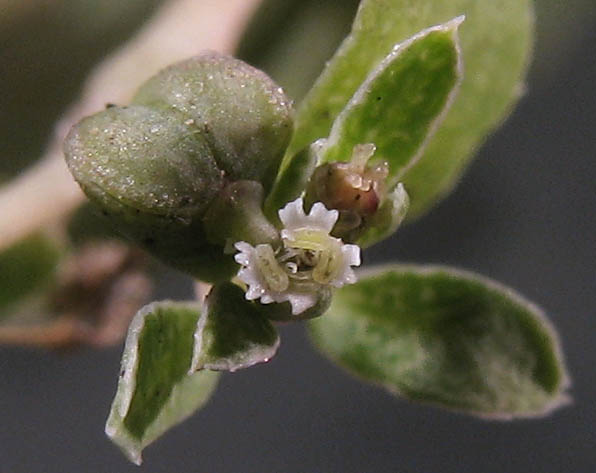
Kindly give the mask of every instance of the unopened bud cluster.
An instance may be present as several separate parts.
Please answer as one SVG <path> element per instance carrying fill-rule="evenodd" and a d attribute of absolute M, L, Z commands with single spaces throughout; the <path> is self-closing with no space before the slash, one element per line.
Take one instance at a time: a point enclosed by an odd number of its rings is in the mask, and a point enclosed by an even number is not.
<path fill-rule="evenodd" d="M 232 181 L 253 181 L 267 190 L 271 186 L 292 133 L 292 105 L 281 89 L 262 72 L 234 58 L 208 53 L 168 67 L 142 85 L 129 106 L 115 106 L 84 119 L 72 129 L 65 142 L 65 156 L 71 172 L 89 198 L 97 204 L 118 230 L 163 260 L 204 280 L 215 281 L 229 278 L 237 270 L 233 260 L 208 238 L 203 218 L 212 202 Z"/>

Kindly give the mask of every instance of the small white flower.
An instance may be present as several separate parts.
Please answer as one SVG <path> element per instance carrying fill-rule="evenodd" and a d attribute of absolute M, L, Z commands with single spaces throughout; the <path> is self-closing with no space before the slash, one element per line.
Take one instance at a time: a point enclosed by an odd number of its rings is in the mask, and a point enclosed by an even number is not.
<path fill-rule="evenodd" d="M 288 204 L 278 212 L 284 227 L 281 232 L 283 245 L 275 251 L 270 244 L 262 244 L 254 247 L 245 242 L 238 242 L 234 245 L 239 252 L 235 256 L 235 260 L 242 266 L 237 277 L 247 285 L 246 299 L 251 300 L 260 299 L 261 303 L 290 302 L 293 314 L 297 315 L 314 306 L 317 300 L 317 290 L 324 286 L 332 286 L 338 288 L 357 281 L 352 266 L 360 266 L 360 249 L 357 245 L 343 244 L 342 240 L 331 236 L 330 233 L 338 218 L 338 210 L 327 210 L 321 202 L 313 205 L 308 215 L 304 213 L 302 197 Z"/>
<path fill-rule="evenodd" d="M 355 274 L 351 266 L 360 266 L 360 249 L 357 245 L 345 244 L 340 239 L 332 237 L 330 233 L 338 218 L 338 210 L 327 210 L 323 204 L 319 202 L 313 205 L 307 216 L 303 209 L 303 199 L 300 198 L 288 204 L 278 212 L 285 229 L 280 232 L 286 247 L 314 253 L 317 260 L 313 269 L 313 276 L 317 282 L 338 287 L 356 282 Z"/>
<path fill-rule="evenodd" d="M 270 244 L 258 245 L 254 247 L 245 242 L 239 242 L 234 245 L 240 252 L 235 255 L 235 260 L 243 266 L 238 273 L 238 278 L 249 286 L 244 297 L 248 300 L 260 299 L 263 304 L 275 302 L 279 303 L 287 301 L 291 304 L 293 315 L 298 314 L 313 306 L 317 298 L 315 292 L 300 291 L 298 287 L 291 287 L 288 275 L 274 257 L 270 259 L 268 254 L 275 255 Z"/>

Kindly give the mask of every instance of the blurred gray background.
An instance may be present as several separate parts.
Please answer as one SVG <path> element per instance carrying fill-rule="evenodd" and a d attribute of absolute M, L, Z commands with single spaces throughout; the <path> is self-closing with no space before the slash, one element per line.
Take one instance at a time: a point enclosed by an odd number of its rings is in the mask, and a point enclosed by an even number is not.
<path fill-rule="evenodd" d="M 544 419 L 491 423 L 398 400 L 382 390 L 361 383 L 342 372 L 312 349 L 300 324 L 281 327 L 282 347 L 271 363 L 224 377 L 207 407 L 146 450 L 141 470 L 129 463 L 102 433 L 116 385 L 122 347 L 61 353 L 17 348 L 0 348 L 0 473 L 101 472 L 310 473 L 483 472 L 593 473 L 596 469 L 596 220 L 596 4 L 592 1 L 539 0 L 537 59 L 529 77 L 528 92 L 506 124 L 488 140 L 454 192 L 428 215 L 364 254 L 366 263 L 401 261 L 449 264 L 482 273 L 513 287 L 544 308 L 560 332 L 573 383 L 574 404 Z M 137 0 L 124 2 L 58 2 L 63 8 L 43 7 L 4 17 L 0 38 L 0 174 L 8 175 L 39 154 L 57 116 L 75 96 L 88 68 L 132 31 L 159 2 Z M 188 297 L 191 284 L 177 273 L 164 273 L 159 297 Z M 70 15 L 93 16 L 93 27 L 82 26 Z"/>

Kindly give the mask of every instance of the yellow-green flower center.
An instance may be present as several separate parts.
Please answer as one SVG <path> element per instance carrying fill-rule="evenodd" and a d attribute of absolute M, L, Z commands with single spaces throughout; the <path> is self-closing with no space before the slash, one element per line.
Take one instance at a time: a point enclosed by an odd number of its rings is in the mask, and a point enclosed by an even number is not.
<path fill-rule="evenodd" d="M 336 277 L 341 269 L 342 256 L 341 249 L 341 240 L 332 237 L 327 233 L 319 230 L 307 229 L 301 229 L 292 231 L 292 238 L 284 238 L 284 247 L 294 250 L 295 255 L 292 261 L 301 271 L 308 271 L 310 277 L 316 282 L 320 284 L 327 284 Z"/>

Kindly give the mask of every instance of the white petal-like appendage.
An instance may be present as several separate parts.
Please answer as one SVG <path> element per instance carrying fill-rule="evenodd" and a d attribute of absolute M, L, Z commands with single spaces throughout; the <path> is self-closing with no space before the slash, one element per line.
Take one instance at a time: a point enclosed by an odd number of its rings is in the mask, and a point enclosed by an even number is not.
<path fill-rule="evenodd" d="M 339 213 L 336 209 L 328 210 L 321 202 L 317 202 L 312 207 L 308 217 L 309 227 L 315 229 L 321 230 L 330 233 L 338 219 Z"/>
<path fill-rule="evenodd" d="M 250 253 L 254 251 L 254 247 L 248 243 L 243 241 L 239 241 L 234 244 L 234 247 L 241 252 Z"/>
<path fill-rule="evenodd" d="M 289 293 L 287 299 L 290 303 L 292 308 L 292 314 L 297 315 L 312 307 L 316 304 L 317 298 L 316 293 Z"/>
<path fill-rule="evenodd" d="M 264 293 L 261 297 L 260 302 L 263 304 L 269 304 L 274 302 L 275 300 L 270 294 L 266 293 Z"/>
<path fill-rule="evenodd" d="M 251 259 L 254 252 L 254 247 L 243 241 L 241 241 L 234 244 L 234 246 L 239 252 L 234 257 L 235 261 L 243 266 L 247 266 L 250 265 Z"/>
<path fill-rule="evenodd" d="M 320 202 L 315 203 L 307 216 L 304 212 L 302 198 L 299 198 L 294 201 L 287 204 L 283 209 L 279 210 L 280 219 L 284 226 L 284 228 L 281 233 L 282 238 L 293 239 L 292 231 L 300 229 L 318 230 L 329 234 L 337 221 L 340 213 L 336 210 L 329 210 Z"/>
<path fill-rule="evenodd" d="M 353 269 L 349 266 L 344 273 L 343 278 L 343 285 L 349 284 L 353 284 L 357 282 L 357 278 L 355 273 Z"/>
<path fill-rule="evenodd" d="M 246 284 L 248 287 L 245 293 L 245 298 L 248 300 L 253 300 L 265 297 L 267 292 L 266 285 L 258 271 L 255 259 L 255 248 L 245 242 L 241 241 L 234 245 L 236 249 L 241 251 L 233 257 L 242 267 L 237 274 L 238 279 Z"/>
<path fill-rule="evenodd" d="M 360 253 L 361 253 L 359 245 L 347 244 L 343 245 L 341 250 L 347 265 L 352 266 L 359 266 L 361 263 Z"/>
<path fill-rule="evenodd" d="M 245 298 L 248 300 L 254 300 L 259 298 L 263 296 L 263 291 L 261 287 L 257 285 L 250 285 L 245 294 Z"/>
<path fill-rule="evenodd" d="M 334 287 L 339 288 L 347 284 L 354 284 L 357 280 L 356 276 L 351 266 L 359 266 L 361 262 L 360 255 L 360 248 L 356 245 L 347 244 L 342 246 L 341 250 L 343 259 L 341 268 L 338 272 L 337 277 L 328 283 Z"/>
<path fill-rule="evenodd" d="M 291 229 L 294 228 L 303 228 L 307 220 L 304 212 L 303 205 L 303 198 L 299 198 L 294 201 L 289 203 L 283 208 L 278 211 L 279 217 L 285 228 Z"/>

